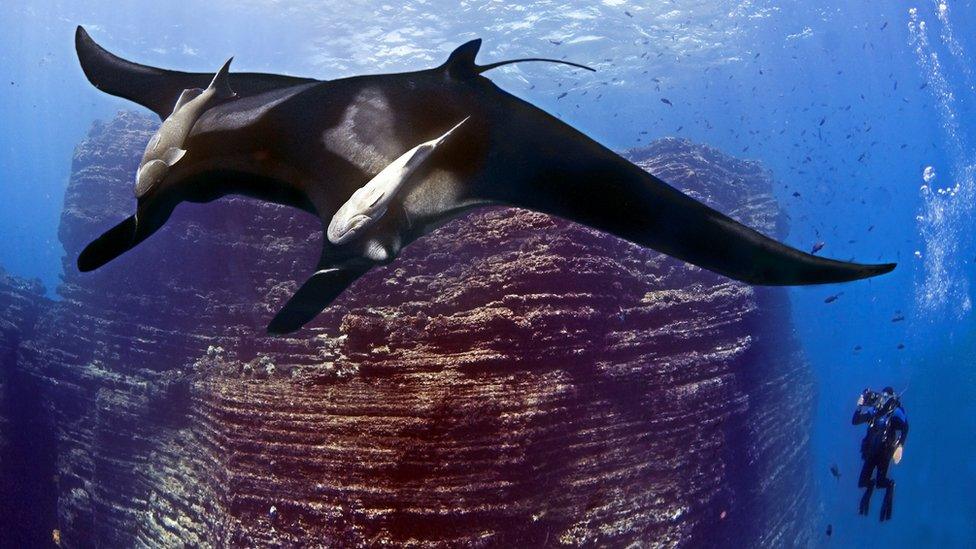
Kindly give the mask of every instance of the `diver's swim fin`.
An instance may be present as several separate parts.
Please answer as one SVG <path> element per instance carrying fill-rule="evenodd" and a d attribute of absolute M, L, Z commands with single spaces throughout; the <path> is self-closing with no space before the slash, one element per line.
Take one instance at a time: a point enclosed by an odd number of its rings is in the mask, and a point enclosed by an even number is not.
<path fill-rule="evenodd" d="M 883 522 L 891 519 L 893 503 L 894 483 L 893 481 L 886 489 L 881 508 L 879 520 Z"/>
<path fill-rule="evenodd" d="M 314 318 L 353 283 L 370 269 L 371 265 L 364 263 L 355 263 L 322 269 L 313 274 L 290 299 L 269 324 L 267 330 L 269 334 L 285 334 L 293 332 L 299 329 Z"/>
<path fill-rule="evenodd" d="M 140 240 L 136 236 L 136 230 L 137 224 L 135 216 L 131 216 L 104 233 L 90 244 L 82 251 L 77 260 L 77 266 L 80 272 L 91 272 L 114 259 L 138 244 Z"/>
<path fill-rule="evenodd" d="M 865 491 L 860 501 L 859 508 L 859 515 L 867 515 L 869 511 L 870 506 L 870 502 L 873 492 L 873 486 L 868 486 Z"/>

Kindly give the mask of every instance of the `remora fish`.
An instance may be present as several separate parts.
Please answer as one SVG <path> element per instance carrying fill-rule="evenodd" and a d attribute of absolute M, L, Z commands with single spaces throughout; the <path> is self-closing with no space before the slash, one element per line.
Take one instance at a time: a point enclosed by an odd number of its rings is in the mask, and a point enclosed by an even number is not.
<path fill-rule="evenodd" d="M 449 136 L 469 118 L 466 118 L 436 139 L 421 143 L 400 156 L 369 181 L 366 185 L 357 190 L 353 194 L 339 209 L 333 217 L 327 229 L 327 237 L 333 244 L 342 245 L 360 235 L 386 213 L 389 204 L 416 171 L 430 156 L 437 147 L 446 141 Z"/>
<path fill-rule="evenodd" d="M 168 172 L 187 152 L 184 148 L 186 140 L 192 128 L 203 112 L 219 102 L 235 97 L 235 93 L 230 88 L 227 79 L 229 68 L 233 58 L 229 58 L 217 72 L 207 89 L 193 88 L 184 90 L 177 101 L 172 112 L 164 121 L 147 145 L 136 176 L 135 196 L 139 198 L 144 196 L 163 180 Z"/>

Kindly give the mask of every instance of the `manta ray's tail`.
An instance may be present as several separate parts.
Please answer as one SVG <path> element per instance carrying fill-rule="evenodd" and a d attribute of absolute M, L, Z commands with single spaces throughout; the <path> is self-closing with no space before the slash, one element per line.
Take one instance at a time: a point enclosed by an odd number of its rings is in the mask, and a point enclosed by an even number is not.
<path fill-rule="evenodd" d="M 524 62 L 530 62 L 534 61 L 561 64 L 594 72 L 596 72 L 596 69 L 577 63 L 567 61 L 548 58 L 522 58 L 497 62 L 486 65 L 477 66 L 477 71 L 479 74 L 493 69 L 505 65 Z"/>
<path fill-rule="evenodd" d="M 562 64 L 595 72 L 595 69 L 573 62 L 548 58 L 531 57 L 502 61 L 485 65 L 476 65 L 475 58 L 482 43 L 481 39 L 476 39 L 463 44 L 454 50 L 441 69 L 456 78 L 470 78 L 495 68 L 509 64 L 534 61 Z"/>

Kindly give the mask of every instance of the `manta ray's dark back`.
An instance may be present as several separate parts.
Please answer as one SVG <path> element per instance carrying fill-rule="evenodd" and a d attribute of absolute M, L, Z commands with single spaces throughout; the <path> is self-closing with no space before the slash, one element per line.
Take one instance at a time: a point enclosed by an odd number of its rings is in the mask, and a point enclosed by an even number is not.
<path fill-rule="evenodd" d="M 75 45 L 80 64 L 88 80 L 101 91 L 133 101 L 153 111 L 163 119 L 170 115 L 176 102 L 184 90 L 192 88 L 206 88 L 213 77 L 213 73 L 194 73 L 166 70 L 139 64 L 123 59 L 107 51 L 96 43 L 80 25 L 76 30 Z M 315 82 L 315 79 L 260 73 L 234 73 L 229 76 L 229 85 L 241 97 L 259 94 L 274 89 Z"/>

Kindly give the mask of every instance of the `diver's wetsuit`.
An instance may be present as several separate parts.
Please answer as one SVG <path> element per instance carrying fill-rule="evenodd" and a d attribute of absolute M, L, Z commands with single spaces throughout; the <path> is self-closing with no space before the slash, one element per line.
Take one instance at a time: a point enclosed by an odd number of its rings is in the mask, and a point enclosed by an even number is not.
<path fill-rule="evenodd" d="M 874 487 L 886 489 L 885 496 L 881 511 L 880 520 L 884 521 L 891 518 L 894 483 L 887 475 L 891 459 L 896 447 L 905 443 L 908 431 L 907 414 L 896 397 L 892 396 L 881 404 L 877 400 L 857 406 L 852 419 L 854 425 L 869 423 L 867 434 L 862 441 L 861 452 L 864 463 L 859 476 L 858 486 L 866 489 L 860 504 L 859 514 L 867 514 Z M 870 476 L 876 470 L 876 479 L 873 483 Z"/>

